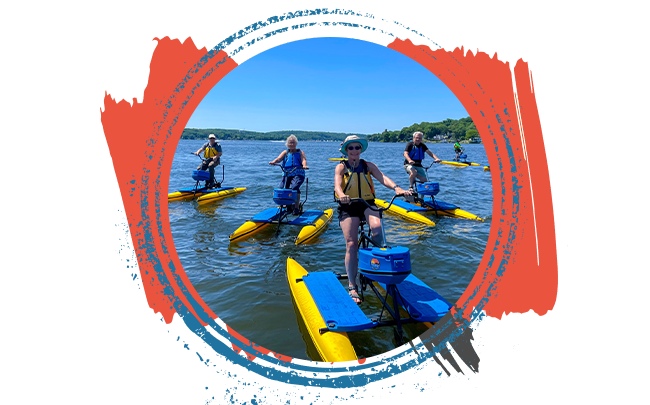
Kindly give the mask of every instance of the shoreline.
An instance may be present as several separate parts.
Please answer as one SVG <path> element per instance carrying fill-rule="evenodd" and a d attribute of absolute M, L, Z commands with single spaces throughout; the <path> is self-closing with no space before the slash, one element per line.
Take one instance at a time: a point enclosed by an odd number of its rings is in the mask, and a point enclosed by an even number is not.
<path fill-rule="evenodd" d="M 462 144 L 483 144 L 483 142 L 472 142 L 467 140 L 457 141 L 436 141 L 423 139 L 422 142 L 426 144 L 443 144 L 448 143 L 452 144 L 458 142 Z M 217 139 L 218 142 L 227 141 L 259 141 L 263 142 L 284 143 L 286 140 L 270 139 Z M 299 139 L 299 142 L 315 142 L 334 143 L 338 142 L 342 144 L 343 140 L 326 140 L 304 139 Z M 410 140 L 408 141 L 397 141 L 393 142 L 373 141 L 369 141 L 367 142 L 380 143 L 400 143 L 407 144 Z M 207 141 L 207 139 L 201 138 L 187 138 L 181 137 L 180 140 Z"/>

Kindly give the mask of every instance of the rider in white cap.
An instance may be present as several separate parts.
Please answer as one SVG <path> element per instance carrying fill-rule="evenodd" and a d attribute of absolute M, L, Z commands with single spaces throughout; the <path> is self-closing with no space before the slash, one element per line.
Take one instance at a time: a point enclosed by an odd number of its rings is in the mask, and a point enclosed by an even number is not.
<path fill-rule="evenodd" d="M 198 156 L 201 152 L 204 152 L 204 160 L 197 170 L 204 170 L 209 169 L 210 177 L 208 184 L 208 188 L 214 188 L 215 184 L 215 177 L 214 175 L 216 166 L 220 165 L 220 157 L 222 154 L 222 147 L 216 140 L 216 136 L 213 134 L 209 134 L 209 141 L 206 143 L 197 151 L 194 154 Z"/>

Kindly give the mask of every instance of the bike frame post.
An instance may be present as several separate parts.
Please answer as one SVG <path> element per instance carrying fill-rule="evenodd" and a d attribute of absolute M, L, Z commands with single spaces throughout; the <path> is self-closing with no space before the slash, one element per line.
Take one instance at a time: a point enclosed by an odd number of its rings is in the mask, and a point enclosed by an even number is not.
<path fill-rule="evenodd" d="M 196 196 L 196 194 L 198 190 L 200 182 L 200 180 L 197 180 L 195 184 L 193 192 L 193 196 Z M 194 156 L 196 156 L 203 162 L 204 160 L 201 156 L 197 155 Z M 191 154 L 195 155 L 193 154 L 195 153 L 191 153 Z M 202 165 L 201 166 L 202 168 Z M 207 182 L 206 183 L 207 185 Z"/>
<path fill-rule="evenodd" d="M 422 205 L 426 204 L 423 198 L 421 198 L 417 192 L 417 188 L 416 187 L 415 193 L 416 193 L 415 197 L 415 201 Z M 431 200 L 431 206 L 433 207 L 434 213 L 437 217 L 439 217 L 437 213 L 437 211 L 435 203 L 435 197 L 432 195 L 430 196 Z M 433 161 L 429 166 L 425 168 L 425 171 L 427 182 L 431 182 L 428 175 L 428 171 L 432 166 L 434 163 Z M 416 183 L 417 185 L 418 181 L 416 178 Z"/>
<path fill-rule="evenodd" d="M 295 207 L 295 203 L 289 206 L 287 205 L 283 205 L 279 207 L 277 224 L 276 233 L 276 237 L 279 233 L 280 227 L 283 221 L 289 214 L 289 210 L 293 211 L 294 207 Z M 289 178 L 288 173 L 283 165 L 284 161 L 283 164 L 273 164 L 280 167 L 283 172 L 284 178 L 283 188 L 288 190 L 290 185 L 289 182 Z M 291 173 L 297 169 L 295 167 L 290 173 Z M 302 205 L 304 202 L 298 206 L 302 209 Z M 297 191 L 299 194 L 300 192 L 298 189 Z"/>
<path fill-rule="evenodd" d="M 305 179 L 306 188 L 305 197 L 304 201 L 303 201 L 299 204 L 299 208 L 301 212 L 302 212 L 304 204 L 305 204 L 308 198 L 308 178 Z"/>
<path fill-rule="evenodd" d="M 386 287 L 388 288 L 387 295 L 391 296 L 393 300 L 393 305 L 394 319 L 396 322 L 397 331 L 398 339 L 398 345 L 401 345 L 403 341 L 403 332 L 402 327 L 399 310 L 399 302 L 398 298 L 399 294 L 396 285 L 392 284 Z"/>
<path fill-rule="evenodd" d="M 405 309 L 409 317 L 402 320 L 400 316 L 400 303 L 404 302 L 398 289 L 395 284 L 390 284 L 386 286 L 386 296 L 382 295 L 377 289 L 372 280 L 360 273 L 361 291 L 365 290 L 366 286 L 370 286 L 376 296 L 382 303 L 382 308 L 377 321 L 378 326 L 396 325 L 397 334 L 396 338 L 398 346 L 402 344 L 404 340 L 404 336 L 402 324 L 416 321 L 406 307 Z M 358 247 L 366 248 L 370 245 L 378 247 L 387 247 L 386 242 L 386 237 L 382 220 L 381 225 L 384 242 L 383 246 L 379 245 L 368 236 L 365 231 L 365 226 L 366 222 L 364 217 L 359 224 L 359 236 Z M 391 200 L 388 207 L 376 209 L 371 207 L 366 201 L 366 204 L 372 211 L 378 211 L 380 219 L 382 218 L 382 213 L 390 207 L 397 196 L 396 194 Z M 392 316 L 393 321 L 381 321 L 385 309 Z M 393 301 L 392 307 L 388 302 L 389 295 Z M 355 201 L 365 201 L 361 199 L 352 199 Z"/>
<path fill-rule="evenodd" d="M 220 188 L 224 181 L 225 177 L 225 165 L 222 165 L 222 180 L 216 184 L 216 188 Z"/>
<path fill-rule="evenodd" d="M 387 240 L 386 233 L 384 228 L 383 217 L 383 212 L 379 212 L 380 224 L 380 226 L 382 234 L 382 239 L 381 243 L 383 248 L 387 247 Z"/>

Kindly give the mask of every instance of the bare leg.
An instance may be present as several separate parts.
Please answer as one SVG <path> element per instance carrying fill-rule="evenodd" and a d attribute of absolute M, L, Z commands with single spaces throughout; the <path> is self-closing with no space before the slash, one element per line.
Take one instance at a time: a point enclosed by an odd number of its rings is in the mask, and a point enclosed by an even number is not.
<path fill-rule="evenodd" d="M 346 243 L 346 247 L 345 266 L 349 284 L 350 287 L 356 287 L 357 285 L 356 281 L 358 269 L 358 230 L 360 219 L 356 217 L 349 217 L 340 222 L 340 226 L 343 232 Z M 359 299 L 355 299 L 356 304 L 362 301 Z"/>
<path fill-rule="evenodd" d="M 372 234 L 371 236 L 372 240 L 380 246 L 385 246 L 384 236 L 381 224 L 381 219 L 378 213 L 367 208 L 364 213 L 366 217 L 366 221 L 371 229 Z"/>
<path fill-rule="evenodd" d="M 415 169 L 411 169 L 409 176 L 409 177 L 410 188 L 414 188 L 412 187 L 414 186 L 417 172 Z"/>

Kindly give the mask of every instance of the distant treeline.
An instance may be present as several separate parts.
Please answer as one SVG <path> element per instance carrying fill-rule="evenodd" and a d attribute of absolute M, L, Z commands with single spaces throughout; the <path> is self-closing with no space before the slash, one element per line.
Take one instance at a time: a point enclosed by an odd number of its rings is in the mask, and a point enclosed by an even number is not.
<path fill-rule="evenodd" d="M 431 141 L 453 141 L 468 140 L 480 136 L 471 118 L 468 117 L 457 120 L 451 119 L 447 119 L 441 122 L 429 123 L 431 122 L 424 122 L 405 127 L 400 130 L 392 131 L 385 130 L 381 133 L 372 134 L 367 136 L 368 141 L 381 142 L 407 142 L 411 140 L 413 133 L 418 131 L 424 133 L 424 139 Z"/>
<path fill-rule="evenodd" d="M 419 131 L 424 134 L 424 139 L 428 141 L 460 141 L 480 137 L 471 118 L 467 117 L 458 120 L 450 119 L 435 123 L 425 122 L 405 127 L 400 130 L 391 131 L 385 130 L 381 133 L 367 135 L 367 140 L 375 142 L 407 142 L 411 140 L 413 133 Z M 301 141 L 343 141 L 348 135 L 363 135 L 359 134 L 309 131 L 287 131 L 260 132 L 232 129 L 221 129 L 217 128 L 207 129 L 185 128 L 180 139 L 207 139 L 209 134 L 214 134 L 220 140 L 284 140 L 293 133 Z"/>
<path fill-rule="evenodd" d="M 231 129 L 220 129 L 216 128 L 210 129 L 205 129 L 185 128 L 180 139 L 207 139 L 209 134 L 214 134 L 220 140 L 284 140 L 293 133 L 300 141 L 341 141 L 351 134 L 347 133 L 319 132 L 311 131 L 285 131 L 259 132 Z"/>

